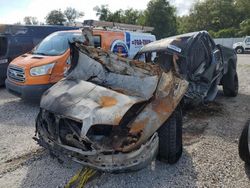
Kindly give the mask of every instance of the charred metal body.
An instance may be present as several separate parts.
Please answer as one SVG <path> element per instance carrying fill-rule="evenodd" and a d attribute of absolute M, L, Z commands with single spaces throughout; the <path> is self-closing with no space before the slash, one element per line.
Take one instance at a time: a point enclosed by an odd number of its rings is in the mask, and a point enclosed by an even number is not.
<path fill-rule="evenodd" d="M 159 65 L 147 64 L 143 62 L 125 59 L 108 52 L 79 44 L 78 42 L 71 45 L 72 61 L 72 66 L 67 77 L 56 84 L 44 93 L 40 105 L 41 109 L 36 122 L 36 126 L 39 138 L 38 143 L 54 152 L 58 154 L 65 154 L 74 160 L 83 164 L 100 170 L 109 171 L 137 170 L 148 164 L 156 155 L 158 151 L 159 140 L 157 131 L 167 120 L 171 115 L 184 95 L 188 86 L 188 82 L 179 77 L 173 67 L 168 71 L 163 71 Z"/>
<path fill-rule="evenodd" d="M 157 153 L 159 140 L 156 132 L 145 144 L 141 145 L 138 149 L 128 153 L 124 153 L 112 150 L 112 145 L 116 143 L 111 143 L 112 139 L 116 140 L 115 135 L 111 133 L 111 126 L 99 125 L 99 128 L 94 127 L 90 130 L 85 138 L 81 138 L 81 133 L 82 123 L 55 115 L 46 111 L 41 111 L 38 116 L 38 120 L 36 125 L 40 135 L 38 142 L 40 145 L 51 150 L 55 156 L 59 157 L 63 154 L 71 158 L 75 161 L 84 165 L 104 171 L 119 172 L 131 170 L 137 170 L 144 167 L 154 159 Z M 107 145 L 105 147 L 105 141 Z"/>
<path fill-rule="evenodd" d="M 143 47 L 137 54 L 134 59 L 140 59 L 141 56 L 148 56 L 152 57 L 151 53 L 157 53 L 156 58 L 161 59 L 160 64 L 165 68 L 169 68 L 169 63 L 168 59 L 175 58 L 176 65 L 178 68 L 178 73 L 189 82 L 189 86 L 185 96 L 185 100 L 194 104 L 199 104 L 205 102 L 214 100 L 218 91 L 217 85 L 222 84 L 224 92 L 227 96 L 236 96 L 238 92 L 238 79 L 236 70 L 237 66 L 237 56 L 233 49 L 228 48 L 221 45 L 216 45 L 214 41 L 205 30 L 199 32 L 189 33 L 168 38 L 153 42 Z M 153 59 L 148 61 L 154 61 Z"/>

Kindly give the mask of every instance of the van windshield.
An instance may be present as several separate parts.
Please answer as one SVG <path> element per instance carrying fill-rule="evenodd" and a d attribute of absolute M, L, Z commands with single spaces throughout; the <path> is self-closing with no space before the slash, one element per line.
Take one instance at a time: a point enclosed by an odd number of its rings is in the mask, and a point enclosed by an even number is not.
<path fill-rule="evenodd" d="M 66 52 L 66 51 L 69 47 L 69 42 L 76 41 L 84 42 L 83 35 L 80 33 L 71 33 L 63 32 L 61 33 L 55 33 L 48 36 L 33 50 L 33 54 L 46 55 L 51 56 L 55 56 L 60 55 Z"/>
<path fill-rule="evenodd" d="M 5 56 L 7 51 L 7 38 L 2 36 L 0 36 L 0 56 Z"/>

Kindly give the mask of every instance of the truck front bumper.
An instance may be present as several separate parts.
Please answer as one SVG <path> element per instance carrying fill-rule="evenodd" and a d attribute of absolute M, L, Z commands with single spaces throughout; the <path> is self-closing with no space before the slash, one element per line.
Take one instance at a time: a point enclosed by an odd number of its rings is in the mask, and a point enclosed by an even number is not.
<path fill-rule="evenodd" d="M 6 79 L 5 82 L 6 87 L 9 92 L 25 100 L 38 101 L 40 101 L 40 99 L 43 93 L 53 85 L 54 84 L 36 85 L 19 85 L 13 82 L 8 79 Z"/>
<path fill-rule="evenodd" d="M 114 154 L 105 154 L 105 152 L 91 151 L 84 151 L 80 149 L 62 144 L 49 139 L 48 137 L 39 135 L 40 138 L 35 138 L 40 145 L 50 150 L 56 157 L 60 158 L 61 155 L 71 158 L 72 160 L 84 165 L 101 171 L 110 172 L 114 172 L 116 173 L 140 170 L 150 164 L 152 160 L 154 160 L 158 152 L 159 138 L 156 132 L 149 140 L 138 149 L 127 153 L 117 152 L 112 153 Z"/>

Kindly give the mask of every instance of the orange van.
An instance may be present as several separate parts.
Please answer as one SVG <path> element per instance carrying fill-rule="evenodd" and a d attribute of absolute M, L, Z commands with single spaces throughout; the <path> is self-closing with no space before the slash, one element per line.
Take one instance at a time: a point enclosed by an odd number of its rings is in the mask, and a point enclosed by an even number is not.
<path fill-rule="evenodd" d="M 72 30 L 70 31 L 60 31 L 52 34 L 47 37 L 29 53 L 26 53 L 18 57 L 11 62 L 8 68 L 5 84 L 8 91 L 26 100 L 39 100 L 44 91 L 63 78 L 71 63 L 70 58 L 69 41 L 85 41 L 84 37 L 81 30 Z M 95 29 L 93 32 L 94 47 L 100 47 L 106 50 L 110 50 L 115 53 L 119 53 L 126 57 L 132 58 L 139 50 L 144 45 L 155 40 L 155 36 L 147 33 L 101 30 Z"/>

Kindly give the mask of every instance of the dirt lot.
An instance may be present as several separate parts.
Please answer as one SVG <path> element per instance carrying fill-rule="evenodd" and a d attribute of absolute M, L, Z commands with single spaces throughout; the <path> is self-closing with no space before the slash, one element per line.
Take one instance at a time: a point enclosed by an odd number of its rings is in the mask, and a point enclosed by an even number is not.
<path fill-rule="evenodd" d="M 234 98 L 225 98 L 221 91 L 215 102 L 203 107 L 188 111 L 184 119 L 184 149 L 183 156 L 177 164 L 173 165 L 169 165 L 156 161 L 155 167 L 152 165 L 138 172 L 122 174 L 102 174 L 87 184 L 87 187 L 150 187 L 250 187 L 250 171 L 238 157 L 238 141 L 240 134 L 245 122 L 250 116 L 250 55 L 241 55 L 239 58 L 238 70 L 240 82 L 240 89 L 238 97 Z M 68 180 L 72 177 L 81 166 L 70 161 L 60 164 L 57 160 L 50 157 L 47 151 L 36 145 L 32 138 L 35 130 L 35 120 L 39 107 L 38 105 L 28 104 L 8 93 L 4 88 L 0 88 L 0 187 L 63 187 Z"/>

